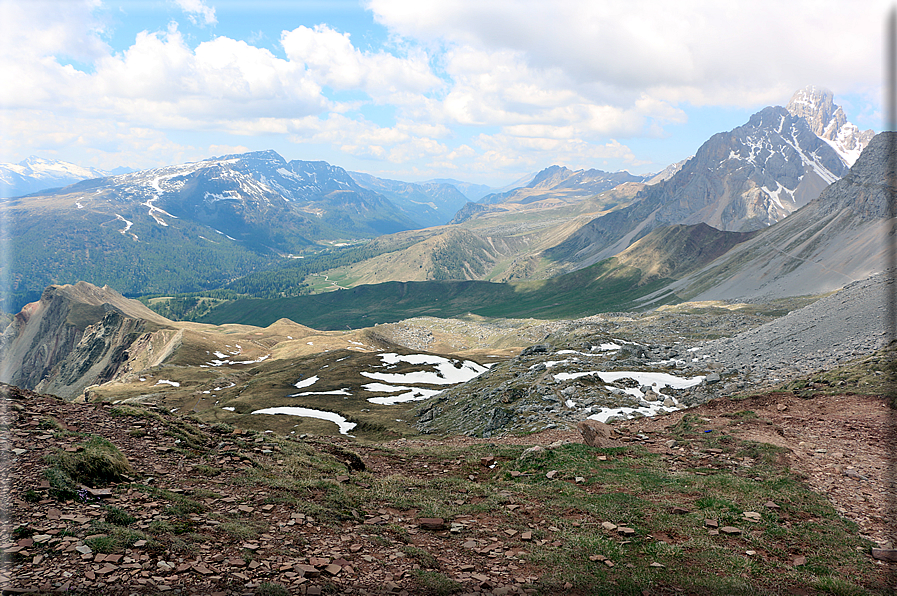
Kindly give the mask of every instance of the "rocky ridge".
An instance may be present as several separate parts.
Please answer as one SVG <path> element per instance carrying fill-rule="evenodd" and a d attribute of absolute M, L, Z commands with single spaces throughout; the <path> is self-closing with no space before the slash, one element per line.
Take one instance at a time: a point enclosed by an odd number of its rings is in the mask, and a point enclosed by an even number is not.
<path fill-rule="evenodd" d="M 882 274 L 853 284 L 808 305 L 775 319 L 742 314 L 736 305 L 710 313 L 665 317 L 666 312 L 594 317 L 574 321 L 509 361 L 496 364 L 485 374 L 426 401 L 416 408 L 417 426 L 424 433 L 457 433 L 485 437 L 558 428 L 573 428 L 578 421 L 596 415 L 605 420 L 643 417 L 648 412 L 674 411 L 705 403 L 716 397 L 774 386 L 798 377 L 836 368 L 886 347 L 885 311 L 890 289 L 887 277 Z M 649 382 L 635 382 L 640 375 L 650 379 L 660 373 L 693 380 L 689 388 L 658 387 Z M 633 373 L 610 382 L 598 380 L 597 373 Z M 705 340 L 700 334 L 716 333 L 719 339 Z"/>
<path fill-rule="evenodd" d="M 0 382 L 6 382 L 70 398 L 77 396 L 89 385 L 106 382 L 114 378 L 120 366 L 136 354 L 129 354 L 129 349 L 138 339 L 162 328 L 169 327 L 170 322 L 135 301 L 126 299 L 108 287 L 100 288 L 83 282 L 73 285 L 48 287 L 38 302 L 27 305 L 13 320 L 0 338 Z"/>
<path fill-rule="evenodd" d="M 672 284 L 666 289 L 687 300 L 759 298 L 825 293 L 883 271 L 886 267 L 894 222 L 888 219 L 888 149 L 893 133 L 883 133 L 875 136 L 847 175 L 830 186 L 815 200 L 776 225 L 760 231 L 756 236 L 736 246 L 715 261 Z"/>

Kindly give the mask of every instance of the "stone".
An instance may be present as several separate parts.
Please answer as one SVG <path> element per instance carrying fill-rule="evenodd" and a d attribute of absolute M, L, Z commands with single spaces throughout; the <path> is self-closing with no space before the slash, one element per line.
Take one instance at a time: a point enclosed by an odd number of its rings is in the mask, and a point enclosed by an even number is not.
<path fill-rule="evenodd" d="M 535 446 L 525 449 L 519 458 L 522 462 L 529 459 L 538 459 L 546 455 L 547 451 L 544 447 L 537 445 Z"/>
<path fill-rule="evenodd" d="M 315 567 L 311 565 L 302 564 L 298 564 L 294 566 L 294 570 L 301 575 L 306 578 L 316 578 L 320 576 L 320 571 Z"/>
<path fill-rule="evenodd" d="M 712 519 L 705 519 L 704 522 L 705 527 L 714 528 L 718 528 L 718 523 L 716 520 Z"/>
<path fill-rule="evenodd" d="M 87 494 L 94 498 L 108 498 L 112 497 L 112 490 L 108 488 L 97 488 L 85 487 Z"/>
<path fill-rule="evenodd" d="M 897 562 L 897 549 L 892 549 L 872 548 L 871 553 L 872 557 L 878 560 L 883 560 L 888 561 Z"/>
<path fill-rule="evenodd" d="M 548 479 L 553 479 L 557 476 L 558 472 L 557 470 L 552 470 L 545 474 Z"/>
<path fill-rule="evenodd" d="M 438 531 L 445 530 L 446 528 L 445 520 L 442 518 L 419 518 L 418 523 L 420 528 L 426 530 Z"/>
<path fill-rule="evenodd" d="M 587 419 L 581 421 L 577 424 L 577 428 L 586 444 L 595 448 L 601 448 L 618 447 L 622 445 L 619 442 L 611 438 L 612 434 L 612 427 L 596 420 Z"/>
<path fill-rule="evenodd" d="M 602 522 L 602 526 L 605 530 L 612 531 L 616 530 L 617 529 L 616 525 L 610 522 Z"/>
<path fill-rule="evenodd" d="M 796 566 L 801 566 L 806 564 L 807 560 L 805 556 L 798 556 L 794 558 L 793 562 L 793 566 L 798 567 Z"/>
<path fill-rule="evenodd" d="M 719 531 L 725 534 L 734 535 L 738 535 L 742 534 L 742 530 L 736 527 L 728 526 L 724 526 L 719 529 Z"/>
<path fill-rule="evenodd" d="M 691 512 L 687 509 L 682 507 L 676 506 L 675 506 L 670 509 L 670 513 L 674 515 L 684 515 L 689 513 Z"/>
<path fill-rule="evenodd" d="M 771 509 L 775 510 L 780 509 L 780 506 L 779 506 L 774 502 L 770 500 L 766 502 L 764 506 L 769 509 Z"/>

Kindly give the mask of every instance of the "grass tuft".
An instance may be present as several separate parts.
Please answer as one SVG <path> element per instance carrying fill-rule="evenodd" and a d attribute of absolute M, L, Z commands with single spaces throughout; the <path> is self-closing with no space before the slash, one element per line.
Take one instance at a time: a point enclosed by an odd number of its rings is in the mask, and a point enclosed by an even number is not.
<path fill-rule="evenodd" d="M 126 475 L 135 473 L 124 455 L 109 440 L 93 434 L 80 446 L 82 450 L 75 453 L 61 452 L 48 457 L 51 467 L 47 474 L 52 488 L 67 494 L 73 489 L 78 490 L 74 483 L 81 483 L 94 487 L 124 480 Z M 54 488 L 54 480 L 57 484 Z"/>

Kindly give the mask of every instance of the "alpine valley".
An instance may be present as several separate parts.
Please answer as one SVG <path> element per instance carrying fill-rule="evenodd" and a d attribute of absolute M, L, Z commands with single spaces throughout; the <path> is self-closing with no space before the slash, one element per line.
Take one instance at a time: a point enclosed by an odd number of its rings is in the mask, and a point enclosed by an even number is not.
<path fill-rule="evenodd" d="M 1 243 L 10 253 L 1 273 L 12 282 L 1 302 L 11 321 L 0 339 L 0 381 L 23 417 L 38 416 L 27 391 L 58 396 L 65 407 L 92 407 L 105 416 L 142 419 L 128 436 L 135 441 L 171 425 L 171 456 L 192 458 L 188 472 L 224 474 L 205 493 L 173 492 L 145 481 L 154 499 L 203 499 L 204 506 L 139 525 L 185 524 L 178 573 L 198 593 L 237 568 L 251 590 L 275 580 L 307 594 L 327 577 L 334 594 L 343 578 L 380 560 L 379 554 L 348 560 L 370 544 L 406 544 L 388 563 L 411 557 L 415 566 L 387 580 L 389 593 L 454 593 L 462 588 L 491 593 L 591 593 L 614 573 L 671 573 L 665 580 L 629 581 L 640 591 L 716 593 L 813 586 L 803 593 L 857 593 L 877 589 L 883 572 L 859 554 L 875 543 L 894 556 L 883 503 L 892 496 L 880 456 L 828 461 L 827 436 L 813 425 L 848 398 L 876 413 L 887 406 L 887 377 L 894 371 L 885 310 L 890 290 L 887 241 L 896 231 L 888 206 L 897 133 L 860 132 L 825 89 L 807 87 L 782 106 L 765 107 L 740 127 L 713 135 L 689 158 L 650 176 L 552 165 L 506 188 L 494 189 L 453 179 L 411 183 L 380 178 L 318 161 L 289 161 L 269 150 L 114 175 L 78 169 L 80 181 L 33 190 L 20 163 L 19 194 L 0 201 Z M 548 559 L 526 559 L 520 549 L 591 561 L 579 580 L 534 582 L 523 570 L 505 585 L 465 564 L 445 591 L 421 578 L 451 565 L 457 548 L 473 557 L 488 557 L 496 575 L 506 564 L 553 566 Z M 807 482 L 841 485 L 830 474 L 845 474 L 871 496 L 855 509 L 848 497 L 823 506 L 793 487 L 804 481 L 777 467 L 793 461 L 807 469 Z M 719 552 L 738 589 L 707 591 L 677 571 L 694 552 Z M 307 551 L 298 565 L 270 557 L 314 542 L 277 542 L 275 535 L 306 523 L 336 528 L 333 549 Z M 478 533 L 477 524 L 515 524 L 516 511 L 554 510 L 556 495 L 591 490 L 550 522 Z M 810 522 L 852 536 L 846 555 L 813 550 L 795 532 Z M 233 532 L 246 558 L 230 548 L 206 568 L 199 558 L 210 554 L 186 543 L 206 530 Z M 211 465 L 221 453 L 200 450 L 219 441 L 217 451 L 235 444 L 252 453 L 242 481 Z M 247 486 L 264 475 L 265 506 L 237 506 L 222 493 Z M 654 511 L 642 501 L 677 486 L 681 506 Z M 444 556 L 421 555 L 429 530 L 439 533 Z M 605 471 L 645 474 L 612 491 Z M 403 478 L 378 476 L 385 460 L 407 463 Z M 290 469 L 297 486 L 281 474 L 296 446 L 313 444 Z M 302 476 L 325 468 L 318 455 L 340 468 L 334 479 Z M 119 568 L 80 542 L 83 561 Z M 885 452 L 885 437 L 861 432 L 871 452 Z M 834 568 L 847 570 L 838 585 L 821 582 Z M 122 551 L 144 571 L 134 540 Z M 144 578 L 162 586 L 159 562 Z M 29 422 L 34 432 L 51 433 L 49 422 Z M 523 484 L 549 491 L 533 500 Z M 221 501 L 224 513 L 198 517 Z M 434 526 L 400 524 L 422 516 Z M 737 483 L 739 496 L 718 492 Z M 110 525 L 95 534 L 118 536 Z"/>

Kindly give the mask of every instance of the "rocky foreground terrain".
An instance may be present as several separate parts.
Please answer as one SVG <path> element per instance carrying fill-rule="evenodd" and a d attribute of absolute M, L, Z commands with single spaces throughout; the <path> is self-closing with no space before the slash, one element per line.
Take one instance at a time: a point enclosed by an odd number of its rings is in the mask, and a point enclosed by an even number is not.
<path fill-rule="evenodd" d="M 228 364 L 234 397 L 203 409 L 170 407 L 175 398 L 198 404 L 210 390 L 189 375 L 221 374 L 182 357 L 127 374 L 154 376 L 128 385 L 100 385 L 74 402 L 4 386 L 1 403 L 5 512 L 0 531 L 2 593 L 259 595 L 310 594 L 764 594 L 879 594 L 894 586 L 895 533 L 888 508 L 897 498 L 888 456 L 894 452 L 892 392 L 893 352 L 885 345 L 884 316 L 888 285 L 880 275 L 821 298 L 796 298 L 760 303 L 687 303 L 644 313 L 610 313 L 571 322 L 414 319 L 350 334 L 321 334 L 286 321 L 270 328 L 187 329 L 200 363 L 208 362 L 213 330 L 241 342 L 243 363 Z M 329 423 L 272 430 L 274 420 L 222 408 L 313 385 L 345 387 L 350 370 L 382 367 L 383 350 L 400 349 L 490 360 L 489 370 L 428 400 L 381 407 L 378 427 L 359 418 L 358 438 L 326 433 Z M 576 426 L 590 415 L 606 421 L 607 442 L 586 445 Z M 349 408 L 344 391 L 336 402 L 324 392 L 310 396 L 329 408 Z M 404 421 L 388 422 L 413 410 L 419 435 Z M 126 403 L 115 398 L 125 387 L 134 394 Z M 91 314 L 73 301 L 66 313 Z"/>
<path fill-rule="evenodd" d="M 290 439 L 219 425 L 207 426 L 153 408 L 72 403 L 4 386 L 2 423 L 6 430 L 2 476 L 8 498 L 0 536 L 2 593 L 261 595 L 306 594 L 643 594 L 884 593 L 895 564 L 886 505 L 894 496 L 887 457 L 897 446 L 888 430 L 891 414 L 882 397 L 847 392 L 830 395 L 820 389 L 780 392 L 735 400 L 724 398 L 683 412 L 616 423 L 606 449 L 584 446 L 579 433 L 555 430 L 491 440 L 465 437 L 368 443 L 333 436 Z M 98 436 L 115 446 L 104 454 L 125 458 L 117 476 L 83 485 L 59 475 L 66 457 L 87 459 Z M 85 480 L 104 466 L 80 470 Z"/>

